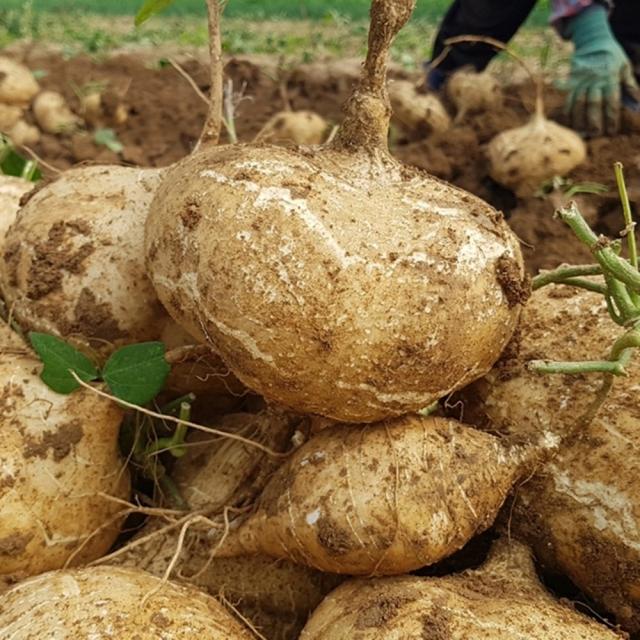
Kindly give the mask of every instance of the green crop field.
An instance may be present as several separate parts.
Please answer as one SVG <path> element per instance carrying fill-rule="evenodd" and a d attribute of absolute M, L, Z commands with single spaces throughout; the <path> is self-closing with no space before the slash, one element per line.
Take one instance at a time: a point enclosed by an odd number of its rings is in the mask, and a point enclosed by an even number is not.
<path fill-rule="evenodd" d="M 63 54 L 70 55 L 82 52 L 100 56 L 116 49 L 136 47 L 151 47 L 159 52 L 205 47 L 207 40 L 204 0 L 177 0 L 161 14 L 153 17 L 139 28 L 134 27 L 133 16 L 142 5 L 144 0 L 0 0 L 0 48 L 20 40 L 49 43 L 62 48 Z M 361 56 L 365 49 L 369 0 L 227 0 L 223 21 L 223 49 L 230 55 L 261 54 L 284 56 L 291 61 L 308 61 L 329 56 Z M 394 44 L 393 57 L 410 68 L 414 68 L 429 56 L 436 26 L 451 0 L 418 0 L 413 20 L 401 33 Z M 553 29 L 544 28 L 548 13 L 548 0 L 542 0 L 513 45 L 519 53 L 535 60 L 541 56 L 553 36 Z"/>
<path fill-rule="evenodd" d="M 230 18 L 265 19 L 308 19 L 317 20 L 337 15 L 352 19 L 363 19 L 367 16 L 370 0 L 229 0 L 224 13 Z M 104 15 L 132 15 L 143 2 L 134 0 L 33 0 L 29 2 L 22 0 L 2 0 L 2 9 L 21 9 L 30 4 L 34 10 L 69 14 L 76 12 L 86 12 Z M 450 4 L 449 0 L 418 0 L 414 19 L 437 20 Z M 204 13 L 204 0 L 176 0 L 166 11 L 166 15 L 192 16 Z M 547 14 L 548 0 L 539 3 L 531 18 L 532 22 L 543 23 Z"/>

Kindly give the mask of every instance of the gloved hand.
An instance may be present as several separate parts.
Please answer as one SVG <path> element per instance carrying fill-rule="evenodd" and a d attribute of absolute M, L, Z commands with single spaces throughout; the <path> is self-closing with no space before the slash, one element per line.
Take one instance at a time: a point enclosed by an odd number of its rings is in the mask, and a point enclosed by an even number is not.
<path fill-rule="evenodd" d="M 591 135 L 610 134 L 616 133 L 620 129 L 622 89 L 631 97 L 640 101 L 640 89 L 635 79 L 631 63 L 622 47 L 617 41 L 610 27 L 606 9 L 600 5 L 592 5 L 570 20 L 566 33 L 573 41 L 575 48 L 572 60 L 570 76 L 567 85 L 569 92 L 566 108 L 571 117 L 574 128 L 585 131 Z"/>

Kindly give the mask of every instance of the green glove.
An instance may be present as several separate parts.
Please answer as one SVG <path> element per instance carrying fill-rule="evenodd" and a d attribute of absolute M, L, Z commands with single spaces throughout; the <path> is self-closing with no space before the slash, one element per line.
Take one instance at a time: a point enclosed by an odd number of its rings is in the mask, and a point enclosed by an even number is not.
<path fill-rule="evenodd" d="M 609 25 L 607 11 L 603 5 L 593 5 L 580 13 L 569 22 L 566 33 L 572 40 L 575 46 L 570 75 L 567 85 L 569 92 L 566 109 L 571 116 L 573 125 L 576 129 L 585 131 L 593 135 L 612 134 L 619 130 L 621 117 L 621 86 L 632 96 L 640 98 L 640 90 L 635 79 L 631 63 L 623 49 L 616 39 Z"/>

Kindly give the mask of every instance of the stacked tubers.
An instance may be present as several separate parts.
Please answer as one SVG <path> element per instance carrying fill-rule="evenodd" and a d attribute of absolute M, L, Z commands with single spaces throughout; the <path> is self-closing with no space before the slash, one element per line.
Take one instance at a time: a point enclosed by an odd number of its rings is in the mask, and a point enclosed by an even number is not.
<path fill-rule="evenodd" d="M 490 421 L 492 428 L 514 437 L 526 437 L 550 430 L 566 438 L 557 455 L 528 482 L 520 487 L 511 509 L 510 530 L 533 547 L 539 558 L 548 569 L 565 575 L 630 631 L 640 631 L 640 607 L 637 600 L 640 587 L 640 531 L 636 524 L 640 514 L 640 465 L 636 456 L 628 453 L 640 444 L 638 429 L 640 414 L 636 400 L 640 367 L 632 362 L 628 367 L 627 376 L 616 380 L 604 404 L 594 419 L 585 426 L 580 419 L 588 410 L 601 384 L 601 377 L 544 376 L 528 371 L 523 365 L 511 367 L 508 377 L 496 370 L 468 391 L 467 415 L 480 424 Z M 523 363 L 532 358 L 558 360 L 599 358 L 604 345 L 612 344 L 619 335 L 619 327 L 612 322 L 601 295 L 558 285 L 550 285 L 535 292 L 523 315 L 520 359 Z"/>

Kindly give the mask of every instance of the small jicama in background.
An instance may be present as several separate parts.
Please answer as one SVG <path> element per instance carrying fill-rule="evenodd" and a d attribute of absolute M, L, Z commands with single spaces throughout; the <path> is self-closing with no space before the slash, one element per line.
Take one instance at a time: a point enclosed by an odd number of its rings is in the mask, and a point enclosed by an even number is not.
<path fill-rule="evenodd" d="M 380 638 L 601 639 L 639 631 L 636 485 L 640 482 L 634 456 L 637 417 L 634 351 L 640 343 L 640 276 L 631 208 L 621 166 L 616 167 L 625 225 L 623 242 L 596 235 L 574 203 L 558 213 L 593 257 L 593 265 L 559 267 L 528 280 L 518 241 L 497 209 L 463 190 L 392 158 L 387 144 L 392 104 L 408 130 L 422 109 L 436 134 L 453 125 L 442 106 L 423 99 L 405 109 L 412 86 L 386 87 L 389 47 L 414 10 L 414 0 L 373 0 L 367 56 L 338 130 L 305 146 L 277 146 L 280 117 L 251 143 L 235 142 L 222 82 L 218 1 L 209 0 L 211 83 L 208 117 L 194 152 L 165 169 L 105 165 L 76 167 L 30 191 L 36 168 L 5 143 L 20 175 L 5 182 L 0 271 L 2 298 L 0 497 L 0 638 L 191 638 Z M 602 617 L 587 615 L 541 583 L 533 563 L 567 577 L 590 598 Z M 539 109 L 528 129 L 555 134 Z M 450 89 L 456 101 L 474 79 L 461 76 Z M 459 119 L 481 106 L 461 103 Z M 166 2 L 148 1 L 140 18 Z M 218 145 L 223 125 L 232 142 Z"/>

